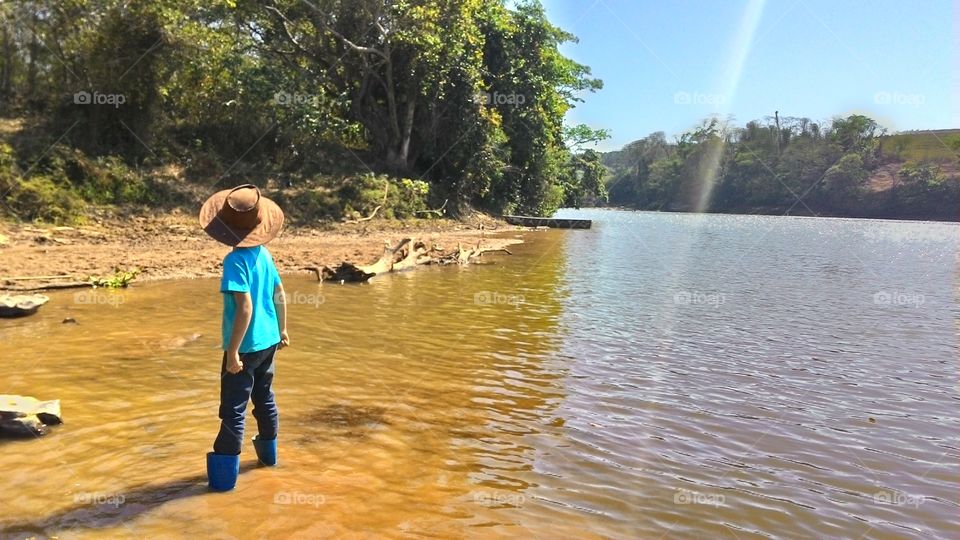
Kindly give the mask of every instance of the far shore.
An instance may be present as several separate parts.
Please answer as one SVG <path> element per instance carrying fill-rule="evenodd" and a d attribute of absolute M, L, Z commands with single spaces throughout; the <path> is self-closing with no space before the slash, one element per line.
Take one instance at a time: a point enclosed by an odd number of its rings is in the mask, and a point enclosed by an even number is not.
<path fill-rule="evenodd" d="M 87 281 L 91 276 L 103 278 L 112 276 L 116 268 L 127 271 L 135 268 L 140 270 L 136 282 L 160 280 L 214 277 L 219 276 L 223 257 L 231 249 L 209 238 L 199 227 L 194 216 L 174 214 L 155 217 L 137 217 L 102 220 L 75 227 L 63 227 L 29 224 L 0 224 L 0 291 L 38 290 L 60 283 Z M 288 226 L 268 247 L 281 274 L 315 275 L 307 267 L 335 266 L 345 261 L 361 264 L 372 263 L 382 254 L 385 243 L 394 244 L 405 237 L 418 238 L 430 245 L 438 245 L 447 249 L 456 248 L 458 243 L 475 245 L 482 241 L 485 246 L 502 247 L 521 242 L 517 233 L 523 230 L 487 216 L 481 216 L 462 221 L 449 219 L 408 221 L 380 220 L 358 223 L 329 224 L 316 227 Z"/>
<path fill-rule="evenodd" d="M 742 215 L 751 216 L 796 217 L 878 220 L 897 221 L 912 221 L 945 222 L 953 223 L 960 222 L 960 209 L 949 214 L 933 214 L 925 215 L 916 213 L 900 212 L 871 212 L 853 213 L 822 211 L 813 212 L 799 205 L 787 211 L 782 207 L 751 207 L 718 211 L 709 210 L 696 212 L 688 208 L 649 209 L 618 205 L 583 206 L 582 209 L 606 210 L 614 210 L 634 212 L 656 212 L 672 214 Z"/>

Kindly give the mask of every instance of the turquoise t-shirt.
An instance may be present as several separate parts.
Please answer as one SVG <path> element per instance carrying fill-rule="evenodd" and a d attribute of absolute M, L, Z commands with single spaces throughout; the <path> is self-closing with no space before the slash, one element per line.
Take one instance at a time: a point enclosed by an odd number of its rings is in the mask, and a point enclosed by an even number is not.
<path fill-rule="evenodd" d="M 276 286 L 280 284 L 280 278 L 270 253 L 263 245 L 250 248 L 235 248 L 223 260 L 223 274 L 220 290 L 223 294 L 224 302 L 222 325 L 222 347 L 225 351 L 229 345 L 236 305 L 232 292 L 247 292 L 251 295 L 253 310 L 250 324 L 239 349 L 240 354 L 262 350 L 279 343 L 280 339 L 278 319 L 274 302 L 274 291 Z"/>

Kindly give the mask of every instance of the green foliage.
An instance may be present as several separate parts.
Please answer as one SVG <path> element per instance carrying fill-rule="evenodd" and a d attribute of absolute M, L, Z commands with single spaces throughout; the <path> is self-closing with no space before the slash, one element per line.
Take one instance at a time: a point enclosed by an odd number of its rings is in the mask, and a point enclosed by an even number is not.
<path fill-rule="evenodd" d="M 31 221 L 36 220 L 60 224 L 77 222 L 81 208 L 81 200 L 74 192 L 57 183 L 48 177 L 37 175 L 25 180 L 11 177 L 0 172 L 0 188 L 4 193 L 4 209 L 8 208 L 14 211 L 14 218 Z"/>
<path fill-rule="evenodd" d="M 94 288 L 100 287 L 107 288 L 124 288 L 128 287 L 130 283 L 136 279 L 140 271 L 139 269 L 123 270 L 118 267 L 114 267 L 114 275 L 107 277 L 100 277 L 90 276 L 88 280 Z"/>
<path fill-rule="evenodd" d="M 960 153 L 960 135 L 954 135 L 946 139 L 946 143 L 949 149 L 955 153 Z"/>
<path fill-rule="evenodd" d="M 845 118 L 838 118 L 833 121 L 831 133 L 831 138 L 840 145 L 845 152 L 861 152 L 872 148 L 876 141 L 876 137 L 884 133 L 874 119 L 861 115 L 852 115 Z"/>
<path fill-rule="evenodd" d="M 592 202 L 607 202 L 606 188 L 603 182 L 605 170 L 600 160 L 600 156 L 596 151 L 588 150 L 581 154 L 573 157 L 573 173 L 568 176 L 568 184 L 563 187 L 563 191 L 565 199 L 564 206 L 578 208 L 588 199 Z"/>
<path fill-rule="evenodd" d="M 574 150 L 581 151 L 583 146 L 589 144 L 597 143 L 610 138 L 610 131 L 605 129 L 593 129 L 585 124 L 579 124 L 577 125 L 564 128 L 564 138 L 567 142 L 568 146 Z"/>
<path fill-rule="evenodd" d="M 284 209 L 291 221 L 303 223 L 308 222 L 313 223 L 319 220 L 336 221 L 362 218 L 370 215 L 379 206 L 376 216 L 382 218 L 405 219 L 419 217 L 431 217 L 431 214 L 417 214 L 427 209 L 431 197 L 430 184 L 424 181 L 404 178 L 395 179 L 387 175 L 368 174 L 341 177 L 315 177 L 306 182 L 309 186 L 292 192 L 280 191 L 271 195 Z"/>
<path fill-rule="evenodd" d="M 79 150 L 66 148 L 58 146 L 53 149 L 50 160 L 46 163 L 45 168 L 50 174 L 61 179 L 62 185 L 72 185 L 76 193 L 85 200 L 97 204 L 147 204 L 155 202 L 155 194 L 150 188 L 143 175 L 132 169 L 116 156 L 90 158 Z"/>
<path fill-rule="evenodd" d="M 924 187 L 932 187 L 940 185 L 944 183 L 946 178 L 938 164 L 931 163 L 908 162 L 903 165 L 898 172 L 898 175 L 902 181 L 915 184 Z"/>
<path fill-rule="evenodd" d="M 57 2 L 44 0 L 1 4 L 0 103 L 4 110 L 34 111 L 35 148 L 17 147 L 20 165 L 40 159 L 37 174 L 48 179 L 39 189 L 48 200 L 56 190 L 67 190 L 95 204 L 152 204 L 167 198 L 151 175 L 164 166 L 174 167 L 201 185 L 274 176 L 294 178 L 353 176 L 361 169 L 390 178 L 396 188 L 385 206 L 387 216 L 406 217 L 425 209 L 425 201 L 450 199 L 453 213 L 475 204 L 496 211 L 511 208 L 534 214 L 550 214 L 562 203 L 604 196 L 595 160 L 580 147 L 608 135 L 583 125 L 565 129 L 561 121 L 583 94 L 601 87 L 588 68 L 560 54 L 560 46 L 576 38 L 550 23 L 540 2 L 495 0 L 334 0 L 257 2 L 242 0 L 127 2 L 119 0 Z M 332 216 L 376 207 L 376 186 L 358 188 L 286 186 L 294 191 L 284 196 L 295 214 Z M 24 193 L 15 203 L 34 204 Z M 406 181 L 421 177 L 428 187 Z"/>
<path fill-rule="evenodd" d="M 369 174 L 345 180 L 338 191 L 338 197 L 344 204 L 344 216 L 353 219 L 369 216 L 379 206 L 382 217 L 403 219 L 417 217 L 417 213 L 427 209 L 427 202 L 431 189 L 427 182 L 405 178 L 394 180 L 387 176 Z"/>
<path fill-rule="evenodd" d="M 339 221 L 343 214 L 343 204 L 333 191 L 323 188 L 308 188 L 291 195 L 280 192 L 274 197 L 279 205 L 283 208 L 289 220 L 301 222 L 315 222 L 319 220 Z"/>
<path fill-rule="evenodd" d="M 695 129 L 683 134 L 673 143 L 668 143 L 660 132 L 602 156 L 611 203 L 646 209 L 718 211 L 765 211 L 867 215 L 895 215 L 956 217 L 960 179 L 947 177 L 936 163 L 928 160 L 904 165 L 898 175 L 902 184 L 894 193 L 882 194 L 890 182 L 871 185 L 873 171 L 890 161 L 890 152 L 907 156 L 914 152 L 911 136 L 886 137 L 875 121 L 859 114 L 835 119 L 825 128 L 804 118 L 781 117 L 749 122 L 742 127 L 733 127 L 715 119 L 708 119 Z M 891 141 L 900 141 L 894 149 Z"/>
<path fill-rule="evenodd" d="M 863 184 L 869 173 L 864 167 L 863 159 L 859 154 L 851 153 L 842 157 L 824 173 L 824 184 L 827 193 L 834 204 L 841 207 L 848 206 L 860 196 Z"/>

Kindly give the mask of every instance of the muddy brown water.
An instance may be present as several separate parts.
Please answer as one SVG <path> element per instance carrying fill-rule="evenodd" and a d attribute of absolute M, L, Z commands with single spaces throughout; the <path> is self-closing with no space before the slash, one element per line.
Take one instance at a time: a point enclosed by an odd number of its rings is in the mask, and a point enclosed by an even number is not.
<path fill-rule="evenodd" d="M 810 538 L 927 538 L 955 536 L 960 528 L 960 420 L 957 381 L 956 224 L 586 211 L 564 215 L 595 219 L 593 230 L 530 232 L 513 257 L 484 266 L 421 270 L 357 286 L 320 285 L 308 278 L 289 276 L 291 347 L 279 353 L 276 386 L 281 415 L 280 467 L 257 468 L 248 430 L 238 488 L 224 495 L 206 492 L 204 458 L 217 429 L 219 299 L 216 280 L 150 283 L 122 291 L 57 292 L 35 317 L 0 322 L 3 364 L 0 392 L 62 399 L 65 423 L 43 439 L 0 442 L 0 537 L 119 538 Z"/>

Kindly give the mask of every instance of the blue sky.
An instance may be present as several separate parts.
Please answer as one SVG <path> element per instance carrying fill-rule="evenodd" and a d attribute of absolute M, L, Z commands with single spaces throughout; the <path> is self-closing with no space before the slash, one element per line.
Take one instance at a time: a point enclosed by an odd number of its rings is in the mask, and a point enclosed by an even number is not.
<path fill-rule="evenodd" d="M 892 131 L 919 129 L 960 128 L 960 87 L 958 59 L 960 40 L 951 20 L 960 16 L 948 0 L 704 0 L 690 1 L 656 0 L 542 0 L 551 22 L 576 35 L 580 42 L 563 46 L 563 53 L 592 68 L 593 74 L 605 83 L 601 91 L 583 96 L 586 101 L 568 114 L 568 123 L 583 123 L 612 130 L 612 138 L 598 147 L 604 150 L 616 149 L 653 131 L 664 130 L 669 138 L 688 129 L 712 113 L 732 116 L 737 124 L 771 115 L 779 109 L 781 116 L 804 116 L 820 121 L 851 113 L 867 114 Z"/>

